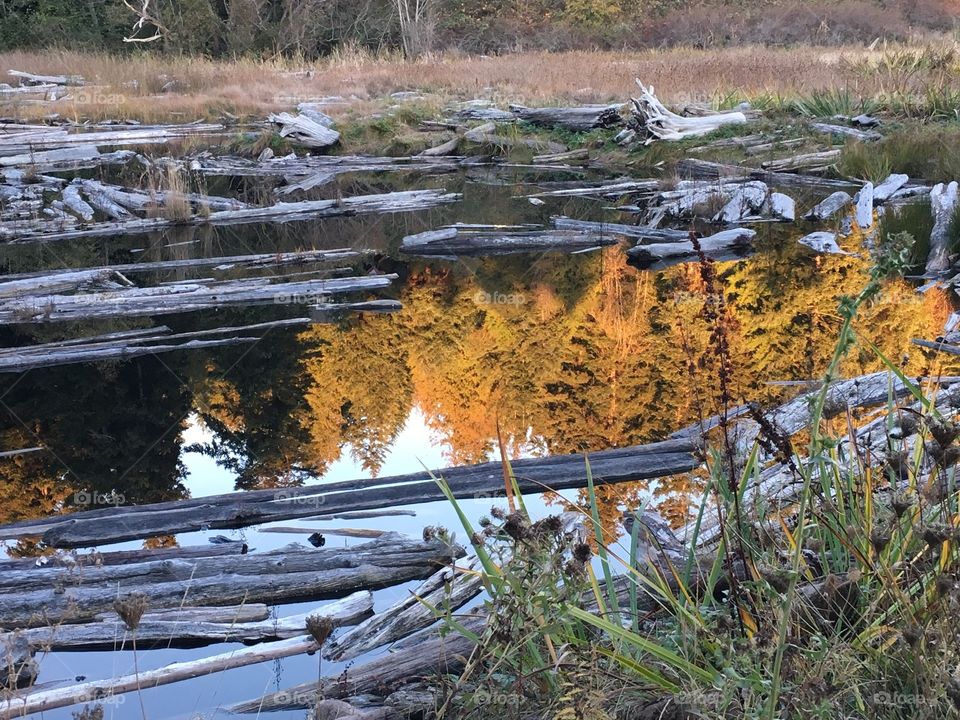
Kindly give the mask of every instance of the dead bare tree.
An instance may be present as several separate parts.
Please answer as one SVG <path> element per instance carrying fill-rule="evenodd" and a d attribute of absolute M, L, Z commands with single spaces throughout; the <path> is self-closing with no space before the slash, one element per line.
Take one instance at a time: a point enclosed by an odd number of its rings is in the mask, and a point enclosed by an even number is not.
<path fill-rule="evenodd" d="M 134 22 L 132 35 L 124 38 L 124 42 L 132 42 L 143 43 L 152 42 L 160 39 L 168 32 L 156 13 L 151 7 L 152 0 L 136 0 L 140 7 L 134 6 L 134 0 L 122 0 L 125 6 L 139 18 Z M 137 33 L 145 27 L 154 27 L 154 35 L 147 37 L 136 37 Z"/>
<path fill-rule="evenodd" d="M 402 42 L 405 55 L 409 57 L 416 57 L 431 50 L 433 42 L 434 18 L 434 8 L 435 0 L 395 0 L 400 26 Z"/>

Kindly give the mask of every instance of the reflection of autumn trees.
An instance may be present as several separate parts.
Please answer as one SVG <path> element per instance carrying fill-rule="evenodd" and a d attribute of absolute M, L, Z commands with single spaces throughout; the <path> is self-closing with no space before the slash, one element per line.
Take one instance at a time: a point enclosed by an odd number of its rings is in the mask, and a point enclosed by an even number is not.
<path fill-rule="evenodd" d="M 360 318 L 344 329 L 328 325 L 316 325 L 300 336 L 308 348 L 302 362 L 312 382 L 305 393 L 311 419 L 307 453 L 311 464 L 320 470 L 337 459 L 344 444 L 349 444 L 355 460 L 372 473 L 378 472 L 390 447 L 402 429 L 412 404 L 412 386 L 407 359 L 407 349 L 400 324 L 395 317 Z"/>
<path fill-rule="evenodd" d="M 312 384 L 309 391 L 312 460 L 319 466 L 336 458 L 344 444 L 374 473 L 412 406 L 420 407 L 436 437 L 451 447 L 450 462 L 479 462 L 494 453 L 497 420 L 512 452 L 578 452 L 654 440 L 699 417 L 717 413 L 717 365 L 703 311 L 706 295 L 698 266 L 681 265 L 657 275 L 628 268 L 619 249 L 610 249 L 589 257 L 556 257 L 533 263 L 511 259 L 413 268 L 401 297 L 405 310 L 393 318 L 370 317 L 344 328 L 318 327 L 300 335 L 310 349 L 304 363 Z M 733 401 L 777 399 L 784 390 L 766 381 L 816 378 L 826 366 L 839 324 L 836 307 L 839 296 L 856 294 L 864 283 L 869 260 L 856 256 L 813 257 L 792 246 L 717 267 L 731 357 Z M 910 337 L 937 335 L 950 308 L 945 295 L 934 292 L 919 296 L 905 281 L 890 282 L 882 300 L 863 309 L 857 330 L 896 358 L 908 350 Z M 686 511 L 686 493 L 697 490 L 695 481 L 672 481 L 650 487 L 667 514 L 677 517 Z M 609 513 L 603 525 L 614 524 L 617 504 L 636 504 L 644 485 L 600 489 Z M 850 357 L 844 372 L 852 374 L 879 369 L 882 363 L 867 350 Z M 911 372 L 927 369 L 921 353 L 911 351 L 905 366 Z M 489 302 L 496 293 L 522 302 Z"/>

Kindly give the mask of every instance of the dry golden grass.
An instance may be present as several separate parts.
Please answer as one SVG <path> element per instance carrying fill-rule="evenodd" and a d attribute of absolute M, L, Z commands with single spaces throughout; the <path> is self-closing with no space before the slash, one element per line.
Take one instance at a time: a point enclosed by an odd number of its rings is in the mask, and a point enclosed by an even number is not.
<path fill-rule="evenodd" d="M 8 99 L 0 107 L 3 114 L 27 118 L 54 112 L 75 119 L 134 119 L 165 122 L 231 115 L 257 117 L 307 101 L 338 95 L 348 102 L 329 107 L 333 115 L 368 104 L 381 106 L 392 91 L 417 90 L 431 95 L 433 100 L 488 98 L 502 104 L 513 102 L 536 104 L 625 100 L 635 90 L 634 77 L 655 85 L 662 99 L 670 103 L 702 102 L 737 94 L 749 98 L 763 93 L 786 98 L 839 87 L 864 96 L 882 91 L 883 78 L 871 78 L 853 66 L 883 56 L 882 51 L 859 48 L 827 49 L 812 47 L 781 49 L 751 47 L 705 50 L 681 48 L 660 51 L 529 53 L 489 57 L 440 55 L 409 62 L 397 56 L 345 51 L 318 62 L 239 60 L 225 62 L 200 58 L 126 57 L 60 51 L 0 53 L 0 75 L 13 68 L 39 73 L 80 74 L 91 84 L 74 90 L 71 99 L 50 104 Z"/>

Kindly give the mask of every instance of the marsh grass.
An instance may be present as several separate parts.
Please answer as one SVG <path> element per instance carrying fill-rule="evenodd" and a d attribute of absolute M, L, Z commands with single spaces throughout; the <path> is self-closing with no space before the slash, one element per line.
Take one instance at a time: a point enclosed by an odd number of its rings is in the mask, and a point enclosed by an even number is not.
<path fill-rule="evenodd" d="M 829 49 L 800 46 L 780 48 L 747 45 L 721 49 L 674 48 L 642 51 L 527 52 L 492 56 L 433 54 L 409 61 L 394 53 L 376 53 L 357 48 L 341 48 L 325 59 L 312 61 L 295 58 L 212 60 L 200 57 L 166 57 L 143 53 L 120 56 L 69 51 L 9 52 L 0 54 L 0 75 L 7 69 L 29 67 L 33 72 L 81 74 L 90 83 L 54 104 L 4 103 L 6 113 L 37 117 L 56 111 L 66 117 L 95 120 L 129 118 L 152 122 L 231 116 L 257 117 L 304 102 L 334 98 L 327 110 L 338 117 L 353 108 L 389 105 L 391 92 L 416 90 L 444 100 L 485 98 L 504 106 L 510 102 L 545 105 L 554 104 L 625 101 L 636 90 L 635 77 L 654 85 L 662 101 L 679 104 L 700 103 L 728 108 L 746 99 L 760 105 L 782 107 L 795 101 L 819 113 L 838 105 L 851 110 L 882 97 L 918 98 L 919 106 L 944 103 L 945 93 L 960 91 L 953 60 L 933 60 L 939 51 L 935 46 L 895 45 L 879 51 L 854 46 Z M 915 56 L 927 58 L 906 72 L 890 58 Z"/>
<path fill-rule="evenodd" d="M 838 167 L 842 174 L 863 179 L 879 180 L 892 172 L 905 173 L 914 178 L 921 178 L 933 182 L 950 181 L 960 176 L 960 124 L 951 123 L 940 125 L 919 125 L 903 128 L 890 134 L 877 143 L 866 143 L 850 142 L 845 145 Z"/>
<path fill-rule="evenodd" d="M 489 621 L 461 677 L 444 684 L 445 707 L 478 718 L 479 701 L 494 692 L 511 699 L 510 717 L 612 717 L 863 718 L 960 717 L 960 630 L 957 626 L 960 523 L 955 467 L 960 455 L 960 426 L 953 417 L 960 398 L 945 391 L 916 385 L 872 344 L 859 341 L 854 328 L 859 308 L 881 299 L 885 278 L 909 265 L 910 242 L 903 240 L 888 244 L 860 295 L 842 299 L 837 313 L 841 323 L 832 358 L 810 405 L 810 422 L 800 441 L 782 435 L 757 412 L 761 437 L 745 456 L 734 456 L 725 423 L 704 452 L 709 482 L 697 516 L 687 528 L 685 559 L 655 542 L 642 554 L 636 522 L 627 541 L 617 544 L 601 533 L 595 487 L 587 460 L 588 507 L 580 512 L 586 539 L 568 531 L 557 518 L 531 522 L 522 505 L 510 513 L 496 510 L 474 530 L 442 480 L 438 480 L 459 514 L 484 567 Z M 842 360 L 855 350 L 874 353 L 908 394 L 900 401 L 894 393 L 874 417 L 871 437 L 858 433 L 853 416 L 840 423 L 826 423 L 829 384 L 836 379 Z M 764 457 L 794 458 L 783 466 L 793 498 L 782 507 L 746 494 L 769 462 Z M 716 545 L 707 543 L 706 527 L 718 528 Z M 718 338 L 716 351 L 722 362 L 723 346 Z"/>

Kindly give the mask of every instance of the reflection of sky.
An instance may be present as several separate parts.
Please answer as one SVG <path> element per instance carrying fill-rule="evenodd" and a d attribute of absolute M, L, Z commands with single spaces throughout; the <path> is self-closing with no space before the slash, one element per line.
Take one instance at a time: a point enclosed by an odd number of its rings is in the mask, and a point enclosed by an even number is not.
<path fill-rule="evenodd" d="M 141 692 L 149 720 L 207 720 L 229 716 L 218 708 L 302 683 L 317 680 L 318 657 L 302 655 L 270 663 L 262 663 Z M 309 532 L 325 528 L 348 527 L 395 531 L 418 537 L 426 525 L 442 525 L 455 533 L 458 543 L 467 544 L 465 535 L 451 507 L 445 501 L 409 506 L 417 515 L 334 521 L 291 520 L 272 524 L 310 528 L 304 535 L 260 532 L 259 528 L 185 533 L 177 538 L 182 546 L 207 544 L 209 536 L 220 535 L 246 539 L 256 552 L 277 548 L 295 542 L 304 543 Z M 444 452 L 449 450 L 431 433 L 422 414 L 414 408 L 383 464 L 381 476 L 404 474 L 444 466 Z M 57 652 L 38 657 L 41 669 L 40 682 L 73 681 L 81 675 L 89 680 L 109 678 L 134 672 L 133 652 Z M 194 497 L 234 492 L 234 475 L 200 453 L 182 453 L 187 474 L 184 483 Z M 198 659 L 244 647 L 239 644 L 222 644 L 193 649 L 145 650 L 138 653 L 139 670 L 155 669 L 174 662 Z M 322 481 L 341 481 L 371 476 L 351 456 L 349 448 L 345 448 L 342 457 L 329 468 Z M 137 693 L 128 693 L 103 706 L 107 720 L 126 720 L 140 715 Z M 419 585 L 419 580 L 374 592 L 375 611 L 381 611 Z M 211 440 L 210 431 L 192 416 L 184 433 L 184 445 Z M 489 512 L 490 499 L 463 500 L 461 506 L 473 523 Z M 282 605 L 275 610 L 278 617 L 306 612 L 331 601 Z M 529 513 L 536 518 L 551 512 L 538 494 L 525 499 Z M 44 720 L 70 720 L 79 706 L 44 712 Z M 337 676 L 349 668 L 348 664 L 323 661 L 320 669 L 324 676 Z M 302 720 L 305 713 L 301 710 L 263 715 L 272 720 Z M 327 536 L 327 544 L 356 545 L 366 540 Z M 379 650 L 357 658 L 350 665 L 360 665 L 384 652 Z M 140 541 L 115 545 L 119 549 L 140 547 Z M 573 498 L 577 491 L 565 491 L 562 495 Z"/>

